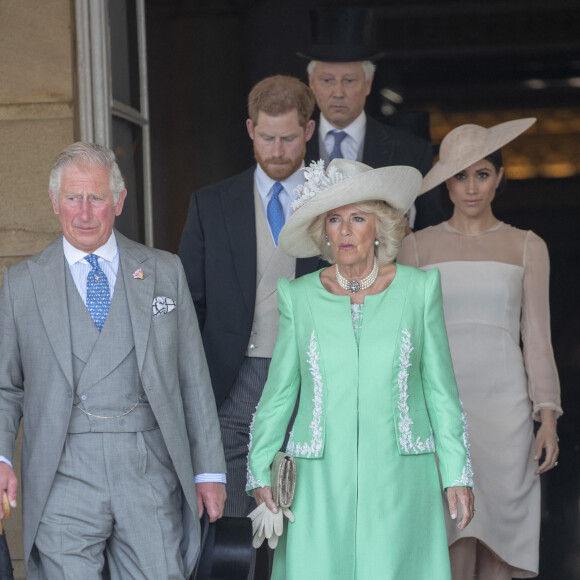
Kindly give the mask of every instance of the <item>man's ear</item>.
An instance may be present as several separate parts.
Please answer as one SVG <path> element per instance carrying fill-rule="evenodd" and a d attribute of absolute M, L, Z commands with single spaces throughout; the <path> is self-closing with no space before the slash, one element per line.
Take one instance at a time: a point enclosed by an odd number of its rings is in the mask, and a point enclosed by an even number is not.
<path fill-rule="evenodd" d="M 372 88 L 372 84 L 374 79 L 374 75 L 367 81 L 366 82 L 366 96 L 368 97 L 370 93 Z"/>
<path fill-rule="evenodd" d="M 311 119 L 307 123 L 305 129 L 305 141 L 309 141 L 311 138 L 314 132 L 316 123 L 315 122 L 315 121 Z"/>
<path fill-rule="evenodd" d="M 59 205 L 56 199 L 50 190 L 49 189 L 49 194 L 51 201 L 54 213 L 57 215 L 59 215 Z"/>
<path fill-rule="evenodd" d="M 249 136 L 252 139 L 250 140 L 254 140 L 254 126 L 252 121 L 249 117 L 246 122 L 246 126 Z"/>
<path fill-rule="evenodd" d="M 124 201 L 126 197 L 127 193 L 127 189 L 123 189 L 120 194 L 118 200 L 115 205 L 115 215 L 118 216 L 121 214 L 123 207 Z"/>

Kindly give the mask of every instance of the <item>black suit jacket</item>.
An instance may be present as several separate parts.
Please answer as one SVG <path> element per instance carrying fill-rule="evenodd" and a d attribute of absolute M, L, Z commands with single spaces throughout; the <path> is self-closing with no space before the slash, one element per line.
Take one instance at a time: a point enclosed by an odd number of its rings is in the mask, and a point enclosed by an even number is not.
<path fill-rule="evenodd" d="M 430 142 L 405 131 L 386 125 L 367 115 L 362 162 L 374 168 L 397 165 L 405 165 L 415 167 L 424 175 L 433 167 L 433 148 Z M 418 197 L 415 204 L 417 212 L 415 223 L 415 230 L 439 223 L 448 218 L 441 203 L 439 187 Z M 311 161 L 320 159 L 318 125 L 313 136 L 307 143 L 307 148 L 305 162 L 308 166 Z"/>
<path fill-rule="evenodd" d="M 192 195 L 188 216 L 181 239 L 179 251 L 197 314 L 216 401 L 218 408 L 225 399 L 237 376 L 248 346 L 253 322 L 256 293 L 257 263 L 257 249 L 254 198 L 254 166 L 241 174 L 202 189 Z M 296 268 L 296 277 L 315 271 L 324 265 L 318 258 L 297 259 Z"/>

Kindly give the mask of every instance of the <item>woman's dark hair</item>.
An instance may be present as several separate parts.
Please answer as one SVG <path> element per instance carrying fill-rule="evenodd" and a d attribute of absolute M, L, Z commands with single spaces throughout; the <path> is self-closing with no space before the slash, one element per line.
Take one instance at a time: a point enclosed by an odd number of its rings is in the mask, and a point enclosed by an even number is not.
<path fill-rule="evenodd" d="M 502 153 L 500 148 L 484 158 L 490 162 L 498 173 L 503 166 L 503 158 Z M 500 194 L 504 192 L 507 187 L 507 181 L 504 172 L 496 190 L 496 194 Z"/>

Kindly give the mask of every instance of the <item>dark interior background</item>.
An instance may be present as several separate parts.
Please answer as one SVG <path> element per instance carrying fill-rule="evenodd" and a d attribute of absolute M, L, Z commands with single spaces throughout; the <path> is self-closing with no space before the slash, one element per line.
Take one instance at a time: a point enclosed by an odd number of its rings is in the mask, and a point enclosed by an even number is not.
<path fill-rule="evenodd" d="M 452 128 L 467 121 L 489 126 L 510 119 L 536 115 L 538 127 L 518 140 L 512 156 L 514 171 L 526 179 L 511 179 L 506 193 L 494 203 L 497 217 L 516 226 L 533 230 L 547 242 L 551 259 L 551 297 L 553 342 L 562 385 L 564 415 L 559 424 L 561 454 L 558 468 L 543 477 L 543 513 L 540 580 L 566 580 L 580 578 L 580 398 L 578 387 L 580 371 L 580 6 L 579 0 L 437 0 L 395 0 L 379 2 L 350 2 L 374 9 L 377 42 L 387 55 L 379 64 L 366 112 L 379 118 L 394 108 L 397 114 L 429 113 L 434 144 Z M 247 94 L 254 83 L 271 74 L 291 74 L 306 81 L 305 62 L 294 54 L 309 43 L 308 9 L 316 4 L 307 0 L 146 0 L 152 154 L 153 198 L 156 246 L 176 252 L 192 191 L 246 169 L 252 162 L 252 147 L 245 128 Z M 386 87 L 403 96 L 403 103 L 394 103 L 381 94 Z M 338 5 L 335 1 L 317 4 Z"/>

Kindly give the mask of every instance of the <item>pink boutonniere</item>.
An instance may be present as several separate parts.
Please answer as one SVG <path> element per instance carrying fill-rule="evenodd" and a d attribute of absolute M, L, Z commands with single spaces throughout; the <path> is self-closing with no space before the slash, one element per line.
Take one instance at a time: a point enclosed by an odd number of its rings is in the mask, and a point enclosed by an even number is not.
<path fill-rule="evenodd" d="M 143 269 L 137 269 L 133 274 L 133 278 L 143 280 L 144 278 L 144 274 L 142 270 Z"/>

